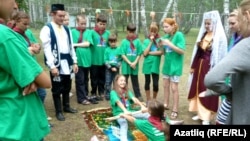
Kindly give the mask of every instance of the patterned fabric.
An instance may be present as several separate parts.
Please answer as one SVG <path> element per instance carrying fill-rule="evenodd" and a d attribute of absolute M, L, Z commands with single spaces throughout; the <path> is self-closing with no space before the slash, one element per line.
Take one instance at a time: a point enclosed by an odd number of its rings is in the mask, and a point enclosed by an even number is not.
<path fill-rule="evenodd" d="M 101 108 L 93 109 L 88 111 L 84 111 L 83 114 L 84 119 L 90 130 L 99 137 L 105 140 L 114 141 L 120 141 L 119 138 L 119 127 L 118 123 L 114 120 L 115 121 L 106 121 L 105 118 L 113 117 L 112 116 L 112 111 L 110 107 L 106 108 Z M 136 128 L 133 124 L 129 123 L 128 136 L 128 141 L 148 141 L 148 140 L 144 134 L 137 129 Z"/>

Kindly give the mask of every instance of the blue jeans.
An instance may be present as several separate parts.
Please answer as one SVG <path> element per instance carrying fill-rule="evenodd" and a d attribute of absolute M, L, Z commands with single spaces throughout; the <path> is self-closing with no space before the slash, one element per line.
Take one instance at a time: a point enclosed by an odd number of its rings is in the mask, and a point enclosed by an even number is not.
<path fill-rule="evenodd" d="M 107 69 L 106 67 L 105 74 L 105 93 L 106 99 L 108 97 L 109 98 L 110 97 L 110 93 L 112 85 L 112 83 L 115 77 L 119 72 L 119 70 L 118 68 L 116 72 L 114 72 L 110 69 Z"/>
<path fill-rule="evenodd" d="M 118 124 L 119 122 L 120 130 L 120 141 L 127 141 L 128 137 L 127 138 L 128 128 L 128 121 L 124 118 L 121 118 L 117 119 Z M 150 115 L 149 113 L 137 113 L 139 114 L 134 114 L 133 117 L 140 119 L 148 119 Z"/>
<path fill-rule="evenodd" d="M 37 88 L 37 92 L 39 96 L 41 99 L 41 100 L 43 104 L 46 96 L 46 90 L 43 88 Z"/>

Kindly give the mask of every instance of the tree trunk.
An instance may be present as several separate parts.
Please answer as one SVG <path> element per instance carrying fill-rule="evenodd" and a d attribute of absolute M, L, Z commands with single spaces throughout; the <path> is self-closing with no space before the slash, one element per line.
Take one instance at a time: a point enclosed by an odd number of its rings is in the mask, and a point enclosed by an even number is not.
<path fill-rule="evenodd" d="M 140 21 L 139 20 L 139 0 L 135 0 L 136 4 L 135 2 L 136 10 L 136 22 L 135 20 L 136 28 L 136 34 L 138 34 L 140 29 L 139 28 Z"/>
<path fill-rule="evenodd" d="M 32 5 L 30 0 L 28 1 L 28 5 L 29 10 L 30 20 L 31 24 L 33 21 L 32 11 L 31 8 L 32 10 Z"/>
<path fill-rule="evenodd" d="M 178 11 L 178 7 L 177 2 L 179 0 L 174 0 L 173 5 L 173 17 L 176 21 L 176 22 L 180 27 L 181 23 L 181 16 Z"/>
<path fill-rule="evenodd" d="M 131 12 L 131 17 L 132 23 L 135 23 L 134 14 L 134 5 L 133 1 L 135 0 L 131 0 L 131 10 L 130 14 Z"/>
<path fill-rule="evenodd" d="M 223 15 L 224 21 L 224 29 L 227 36 L 228 39 L 230 35 L 229 28 L 229 24 L 227 20 L 228 20 L 229 12 L 229 0 L 224 0 L 224 5 L 223 3 L 224 11 L 224 17 Z"/>
<path fill-rule="evenodd" d="M 169 1 L 164 11 L 164 13 L 160 21 L 160 23 L 162 23 L 164 19 L 165 18 L 166 18 L 169 10 L 173 2 L 173 0 L 169 0 Z"/>
<path fill-rule="evenodd" d="M 145 8 L 145 0 L 141 0 L 141 19 L 142 27 L 144 30 L 144 34 L 146 38 L 148 36 L 148 32 L 147 28 L 148 30 L 146 21 Z"/>

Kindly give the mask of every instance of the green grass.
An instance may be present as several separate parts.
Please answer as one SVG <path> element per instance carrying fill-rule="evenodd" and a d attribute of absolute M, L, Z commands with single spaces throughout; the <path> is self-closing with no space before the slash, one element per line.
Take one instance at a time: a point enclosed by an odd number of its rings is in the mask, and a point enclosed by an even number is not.
<path fill-rule="evenodd" d="M 75 114 L 65 114 L 66 121 L 62 122 L 56 120 L 53 102 L 50 90 L 47 90 L 47 96 L 45 100 L 45 106 L 48 116 L 51 116 L 53 118 L 51 122 L 54 126 L 51 132 L 45 139 L 47 141 L 89 141 L 93 133 L 89 130 L 84 121 L 82 115 L 79 111 L 84 111 L 99 107 L 105 107 L 109 106 L 109 103 L 105 101 L 100 102 L 98 105 L 92 105 L 84 106 L 76 103 L 76 98 L 74 80 L 72 82 L 72 91 L 74 95 L 71 99 L 71 106 L 78 109 L 79 113 Z M 190 67 L 190 61 L 193 48 L 198 33 L 198 29 L 193 29 L 185 36 L 186 40 L 186 46 L 183 76 L 181 77 L 181 81 L 179 85 L 180 96 L 179 109 L 179 118 L 184 119 L 186 124 L 197 124 L 190 120 L 190 116 L 187 110 L 188 102 L 186 97 L 187 97 L 186 85 Z M 141 92 L 144 98 L 144 76 L 141 72 L 139 75 L 139 80 Z M 37 57 L 39 64 L 48 72 L 48 68 L 44 65 L 43 56 L 43 50 Z M 158 100 L 163 99 L 163 92 L 161 74 L 160 76 Z M 121 32 L 121 30 L 118 34 L 118 45 L 122 39 L 126 37 L 126 32 Z M 39 40 L 39 30 L 32 29 L 33 32 Z M 144 39 L 144 35 L 139 33 L 139 37 L 142 41 Z M 140 69 L 143 60 L 143 56 L 140 62 Z M 129 87 L 132 91 L 131 84 L 129 81 Z M 162 58 L 162 65 L 163 63 L 163 56 Z M 163 35 L 162 32 L 161 30 L 161 35 Z"/>

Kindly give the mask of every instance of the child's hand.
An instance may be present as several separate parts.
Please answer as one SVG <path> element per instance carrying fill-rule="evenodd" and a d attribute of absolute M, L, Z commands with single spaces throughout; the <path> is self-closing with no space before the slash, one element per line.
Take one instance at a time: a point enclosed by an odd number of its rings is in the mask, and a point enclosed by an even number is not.
<path fill-rule="evenodd" d="M 136 63 L 134 62 L 130 64 L 130 67 L 134 69 L 136 69 Z"/>
<path fill-rule="evenodd" d="M 166 39 L 163 39 L 165 40 L 162 40 L 162 44 L 164 45 L 171 46 L 171 44 L 172 44 L 170 40 Z"/>
<path fill-rule="evenodd" d="M 199 93 L 199 97 L 205 97 L 205 95 L 206 91 L 202 91 L 204 92 Z"/>
<path fill-rule="evenodd" d="M 24 96 L 36 91 L 37 90 L 37 86 L 33 81 L 32 83 L 25 87 L 23 91 L 23 94 Z"/>
<path fill-rule="evenodd" d="M 144 113 L 148 112 L 148 108 L 147 108 L 144 106 L 141 107 L 141 112 Z"/>
<path fill-rule="evenodd" d="M 150 39 L 153 40 L 154 38 L 154 36 L 150 36 Z"/>
<path fill-rule="evenodd" d="M 113 67 L 111 68 L 112 72 L 117 72 L 117 68 Z"/>
<path fill-rule="evenodd" d="M 130 115 L 131 115 L 131 112 L 130 112 L 126 110 L 126 112 L 125 110 L 123 114 Z"/>

